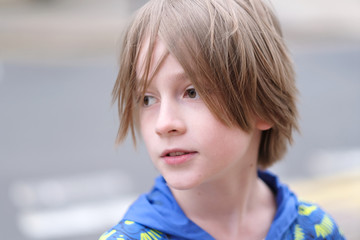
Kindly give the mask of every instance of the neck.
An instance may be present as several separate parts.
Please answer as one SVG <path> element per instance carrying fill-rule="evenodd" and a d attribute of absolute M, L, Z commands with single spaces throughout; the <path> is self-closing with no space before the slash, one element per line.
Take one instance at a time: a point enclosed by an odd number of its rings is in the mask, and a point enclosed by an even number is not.
<path fill-rule="evenodd" d="M 205 183 L 193 189 L 187 190 L 181 190 L 171 189 L 177 201 L 187 215 L 190 215 L 200 217 L 202 216 L 207 218 L 212 215 L 219 217 L 219 214 L 225 214 L 228 212 L 234 212 L 234 208 L 242 211 L 241 212 L 245 211 L 251 204 L 251 199 L 257 184 L 257 172 L 255 168 L 236 176 L 233 176 L 220 179 L 214 179 L 210 182 Z"/>
<path fill-rule="evenodd" d="M 262 233 L 254 233 L 254 227 L 258 226 L 260 217 L 260 221 L 264 218 L 265 213 L 267 219 L 265 224 L 270 225 L 276 209 L 275 202 L 271 192 L 263 182 L 258 178 L 256 166 L 250 166 L 249 168 L 242 171 L 235 175 L 224 178 L 214 179 L 210 182 L 205 183 L 196 188 L 188 190 L 178 190 L 172 189 L 173 195 L 186 215 L 190 219 L 210 234 L 217 239 L 239 239 L 239 236 L 247 236 L 246 239 L 252 239 L 248 236 L 257 236 L 265 237 L 268 229 L 267 227 Z M 273 211 L 266 211 L 271 208 Z M 266 223 L 270 220 L 270 224 Z"/>

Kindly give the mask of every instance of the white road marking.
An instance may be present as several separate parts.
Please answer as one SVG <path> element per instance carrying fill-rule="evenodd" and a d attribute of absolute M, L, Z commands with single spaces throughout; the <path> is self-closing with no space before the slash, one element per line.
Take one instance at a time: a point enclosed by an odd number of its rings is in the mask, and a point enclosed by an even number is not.
<path fill-rule="evenodd" d="M 333 150 L 321 150 L 319 151 L 311 157 L 311 161 L 309 161 L 311 164 L 310 170 L 316 175 L 327 175 L 337 173 L 341 171 L 345 171 L 351 169 L 360 167 L 360 148 L 353 148 L 355 149 Z"/>
<path fill-rule="evenodd" d="M 129 176 L 119 171 L 96 172 L 98 173 L 46 179 L 42 179 L 29 181 L 25 179 L 19 180 L 10 185 L 9 193 L 9 197 L 12 202 L 17 208 L 18 227 L 24 236 L 34 239 L 45 239 L 67 237 L 73 237 L 90 234 L 100 234 L 108 229 L 119 221 L 130 204 L 135 200 L 136 196 L 132 194 L 133 190 L 133 185 Z"/>
<path fill-rule="evenodd" d="M 21 209 L 34 208 L 47 208 L 65 206 L 72 203 L 82 201 L 108 199 L 132 191 L 133 185 L 129 176 L 119 171 L 105 171 L 107 172 L 92 173 L 67 177 L 62 177 L 47 179 L 43 179 L 31 181 L 25 179 L 17 181 L 10 185 L 10 191 L 9 189 L 10 198 L 15 205 Z"/>
<path fill-rule="evenodd" d="M 56 238 L 73 237 L 90 234 L 98 234 L 100 235 L 118 222 L 127 209 L 130 204 L 134 201 L 136 197 L 129 195 L 129 196 L 102 202 L 95 203 L 81 204 L 69 207 L 51 210 L 31 211 L 27 211 L 20 214 L 18 218 L 18 222 L 20 230 L 26 237 L 34 239 L 45 239 Z"/>

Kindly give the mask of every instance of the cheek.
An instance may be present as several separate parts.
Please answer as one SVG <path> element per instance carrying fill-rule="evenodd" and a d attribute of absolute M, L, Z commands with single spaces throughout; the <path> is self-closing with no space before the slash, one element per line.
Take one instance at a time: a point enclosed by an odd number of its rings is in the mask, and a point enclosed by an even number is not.
<path fill-rule="evenodd" d="M 203 130 L 202 139 L 203 143 L 208 151 L 208 153 L 217 158 L 228 159 L 232 158 L 232 156 L 240 156 L 245 152 L 248 147 L 251 140 L 251 135 L 238 128 L 232 128 L 228 127 L 213 117 L 211 117 L 203 127 L 205 127 Z"/>
<path fill-rule="evenodd" d="M 147 114 L 139 114 L 139 128 L 141 136 L 147 146 L 152 142 L 149 140 L 153 137 L 151 135 L 154 131 L 152 127 L 152 119 L 148 116 L 145 115 Z"/>
<path fill-rule="evenodd" d="M 141 114 L 139 117 L 139 122 L 138 120 L 139 124 L 139 128 L 140 132 L 144 138 L 145 132 L 147 131 L 147 127 L 146 129 L 147 125 L 146 122 L 143 116 Z"/>

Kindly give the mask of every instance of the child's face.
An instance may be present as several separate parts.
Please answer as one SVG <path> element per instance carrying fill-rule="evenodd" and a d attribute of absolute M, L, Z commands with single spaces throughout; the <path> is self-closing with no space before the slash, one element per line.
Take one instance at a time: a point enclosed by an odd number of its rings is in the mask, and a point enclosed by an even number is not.
<path fill-rule="evenodd" d="M 239 128 L 226 126 L 213 115 L 199 96 L 189 80 L 184 73 L 183 69 L 176 59 L 170 54 L 166 58 L 147 90 L 144 98 L 140 103 L 139 118 L 140 130 L 150 156 L 155 166 L 165 178 L 169 186 L 176 189 L 189 189 L 211 181 L 226 178 L 233 179 L 233 177 L 246 172 L 250 168 L 256 166 L 258 147 L 261 133 L 257 130 L 247 133 Z M 153 62 L 157 62 L 166 49 L 162 41 L 158 40 L 154 50 Z M 141 56 L 136 71 L 141 74 L 142 60 Z M 143 49 L 140 56 L 147 54 Z"/>

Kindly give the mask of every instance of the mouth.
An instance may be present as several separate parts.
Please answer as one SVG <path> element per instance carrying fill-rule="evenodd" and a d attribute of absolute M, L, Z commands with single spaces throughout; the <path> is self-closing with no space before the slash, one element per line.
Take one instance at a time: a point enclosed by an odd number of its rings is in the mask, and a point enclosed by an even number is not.
<path fill-rule="evenodd" d="M 176 156 L 180 156 L 190 153 L 188 152 L 172 152 L 165 155 L 166 156 L 170 156 L 171 157 Z"/>
<path fill-rule="evenodd" d="M 195 153 L 195 151 L 177 150 L 168 150 L 164 151 L 161 155 L 161 157 L 174 157 L 181 156 L 189 154 Z"/>
<path fill-rule="evenodd" d="M 161 157 L 167 164 L 172 165 L 178 165 L 186 162 L 192 159 L 197 153 L 196 151 L 192 151 L 175 149 L 173 150 L 168 150 L 164 151 L 161 155 Z"/>

